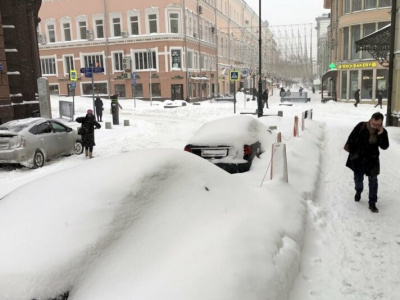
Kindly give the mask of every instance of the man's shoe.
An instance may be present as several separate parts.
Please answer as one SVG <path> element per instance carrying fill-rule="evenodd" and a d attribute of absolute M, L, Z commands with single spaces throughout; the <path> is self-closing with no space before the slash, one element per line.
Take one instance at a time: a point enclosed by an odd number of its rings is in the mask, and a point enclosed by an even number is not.
<path fill-rule="evenodd" d="M 360 201 L 361 197 L 361 193 L 357 192 L 355 195 L 355 201 L 358 202 Z"/>
<path fill-rule="evenodd" d="M 379 211 L 376 206 L 375 204 L 369 204 L 369 208 L 371 211 L 371 212 L 375 213 L 379 213 Z"/>

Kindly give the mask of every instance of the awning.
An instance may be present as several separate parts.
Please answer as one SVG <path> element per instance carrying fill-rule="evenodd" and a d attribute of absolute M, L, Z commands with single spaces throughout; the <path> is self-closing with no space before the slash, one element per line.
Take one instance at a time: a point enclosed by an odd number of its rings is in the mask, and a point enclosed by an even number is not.
<path fill-rule="evenodd" d="M 338 75 L 338 70 L 336 69 L 332 69 L 334 70 L 330 70 L 327 72 L 322 76 L 322 80 L 321 80 L 322 82 L 329 78 L 333 77 L 337 77 Z"/>
<path fill-rule="evenodd" d="M 207 77 L 199 77 L 194 76 L 190 77 L 190 79 L 194 80 L 205 81 L 203 80 L 209 81 L 209 78 Z"/>
<path fill-rule="evenodd" d="M 389 62 L 390 42 L 390 38 L 391 26 L 390 24 L 374 32 L 355 42 L 356 48 L 356 52 L 363 50 L 364 51 L 368 51 L 372 56 L 375 59 L 384 67 L 388 67 Z"/>

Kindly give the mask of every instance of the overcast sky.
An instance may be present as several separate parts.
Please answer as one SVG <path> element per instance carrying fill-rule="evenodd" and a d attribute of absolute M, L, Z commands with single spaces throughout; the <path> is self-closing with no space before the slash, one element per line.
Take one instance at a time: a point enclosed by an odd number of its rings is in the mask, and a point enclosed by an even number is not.
<path fill-rule="evenodd" d="M 262 19 L 268 21 L 270 26 L 295 24 L 316 23 L 315 18 L 322 15 L 324 13 L 329 13 L 329 10 L 323 9 L 323 0 L 261 0 L 262 15 Z M 245 0 L 258 15 L 259 9 L 259 0 Z"/>

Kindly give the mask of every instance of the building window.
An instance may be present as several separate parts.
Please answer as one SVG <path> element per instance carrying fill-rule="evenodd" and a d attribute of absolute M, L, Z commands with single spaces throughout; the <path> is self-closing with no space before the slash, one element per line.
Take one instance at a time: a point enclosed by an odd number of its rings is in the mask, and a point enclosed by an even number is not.
<path fill-rule="evenodd" d="M 103 56 L 104 55 L 98 54 L 96 55 L 84 55 L 83 58 L 84 63 L 84 67 L 104 67 Z"/>
<path fill-rule="evenodd" d="M 347 71 L 344 71 L 340 74 L 342 74 L 341 78 L 342 80 L 341 91 L 342 91 L 341 95 L 341 99 L 347 99 Z"/>
<path fill-rule="evenodd" d="M 348 96 L 352 99 L 354 99 L 354 94 L 359 87 L 358 82 L 358 70 L 354 71 L 350 71 L 350 93 L 352 93 Z"/>
<path fill-rule="evenodd" d="M 87 39 L 87 22 L 85 21 L 79 21 L 78 24 L 79 35 L 80 39 Z"/>
<path fill-rule="evenodd" d="M 374 32 L 375 30 L 375 23 L 372 23 L 368 24 L 364 24 L 363 27 L 363 35 L 364 37 Z M 367 51 L 362 51 L 362 59 L 371 59 L 372 57 L 372 55 Z"/>
<path fill-rule="evenodd" d="M 372 99 L 372 94 L 373 74 L 373 70 L 362 70 L 361 93 L 361 99 Z"/>
<path fill-rule="evenodd" d="M 187 54 L 188 55 L 187 62 L 187 67 L 188 69 L 192 69 L 193 67 L 193 53 L 192 51 L 188 51 Z"/>
<path fill-rule="evenodd" d="M 350 1 L 352 0 L 343 0 L 344 2 L 343 6 L 343 10 L 344 14 L 349 13 L 351 12 L 350 7 Z"/>
<path fill-rule="evenodd" d="M 123 57 L 123 53 L 121 52 L 116 52 L 114 53 L 113 54 L 113 61 L 114 71 L 124 71 L 122 61 Z"/>
<path fill-rule="evenodd" d="M 70 70 L 74 70 L 74 57 L 72 56 L 64 56 L 64 69 L 66 74 L 69 74 Z"/>
<path fill-rule="evenodd" d="M 139 35 L 139 17 L 137 16 L 132 16 L 130 17 L 130 21 L 131 27 L 130 25 L 131 31 L 131 35 Z"/>
<path fill-rule="evenodd" d="M 152 97 L 161 97 L 161 88 L 160 83 L 153 83 L 151 84 L 152 90 Z"/>
<path fill-rule="evenodd" d="M 99 20 L 95 20 L 96 36 L 98 38 L 104 38 L 104 23 L 102 19 L 97 19 Z"/>
<path fill-rule="evenodd" d="M 169 21 L 170 29 L 170 33 L 180 33 L 180 24 L 179 13 L 175 12 L 170 12 L 169 15 Z"/>
<path fill-rule="evenodd" d="M 351 59 L 359 59 L 359 53 L 356 52 L 356 49 L 355 42 L 359 40 L 360 38 L 360 25 L 356 25 L 351 27 Z"/>
<path fill-rule="evenodd" d="M 352 9 L 353 13 L 355 11 L 360 11 L 362 8 L 362 0 L 352 0 Z"/>
<path fill-rule="evenodd" d="M 148 32 L 151 33 L 157 33 L 158 31 L 158 27 L 157 14 L 149 14 L 148 17 L 148 28 L 149 28 Z"/>
<path fill-rule="evenodd" d="M 387 90 L 388 74 L 388 70 L 386 69 L 379 69 L 377 70 L 376 79 L 376 90 L 382 92 L 383 98 L 387 98 Z"/>
<path fill-rule="evenodd" d="M 379 0 L 379 7 L 391 7 L 391 0 Z"/>
<path fill-rule="evenodd" d="M 138 70 L 142 70 L 157 69 L 156 53 L 154 51 L 148 52 L 149 51 L 146 51 L 142 52 L 137 52 L 134 54 L 135 60 L 135 69 Z"/>
<path fill-rule="evenodd" d="M 91 82 L 89 83 L 82 83 L 82 94 L 85 95 L 93 95 L 93 93 L 97 94 L 98 95 L 102 94 L 103 95 L 107 95 L 108 93 L 107 84 L 106 82 L 102 83 L 96 83 L 96 82 L 93 84 L 94 88 L 94 92 L 92 89 L 92 84 Z"/>
<path fill-rule="evenodd" d="M 349 58 L 349 27 L 345 27 L 344 29 L 343 27 L 343 60 L 348 60 Z"/>
<path fill-rule="evenodd" d="M 119 17 L 116 17 L 112 18 L 112 24 L 113 36 L 116 37 L 121 36 L 121 19 Z"/>
<path fill-rule="evenodd" d="M 134 88 L 134 95 L 135 97 L 139 97 L 142 98 L 143 96 L 143 85 L 140 83 L 139 83 L 135 85 Z"/>
<path fill-rule="evenodd" d="M 364 9 L 372 9 L 377 7 L 377 0 L 365 0 L 364 7 Z"/>
<path fill-rule="evenodd" d="M 56 69 L 56 62 L 54 57 L 48 57 L 46 58 L 42 58 L 40 59 L 41 69 L 41 73 L 44 75 L 55 75 L 57 74 Z"/>
<path fill-rule="evenodd" d="M 182 67 L 181 50 L 177 49 L 172 49 L 171 52 L 171 63 L 172 69 L 181 69 Z"/>
<path fill-rule="evenodd" d="M 63 23 L 62 25 L 63 29 L 64 41 L 70 41 L 72 40 L 71 33 L 71 24 L 69 23 Z"/>
<path fill-rule="evenodd" d="M 54 24 L 48 24 L 47 27 L 48 39 L 49 43 L 55 43 L 56 41 L 55 28 Z"/>
<path fill-rule="evenodd" d="M 390 22 L 379 22 L 378 25 L 378 29 L 380 29 L 390 24 Z"/>

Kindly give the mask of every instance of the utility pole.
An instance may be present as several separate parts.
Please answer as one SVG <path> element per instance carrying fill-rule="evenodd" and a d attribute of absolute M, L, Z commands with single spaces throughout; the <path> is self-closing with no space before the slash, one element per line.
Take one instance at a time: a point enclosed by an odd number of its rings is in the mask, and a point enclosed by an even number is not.
<path fill-rule="evenodd" d="M 262 97 L 262 81 L 261 77 L 262 71 L 262 30 L 261 11 L 261 0 L 259 0 L 259 72 L 258 91 L 258 97 L 257 101 L 258 105 L 258 117 L 259 117 L 263 116 Z"/>

